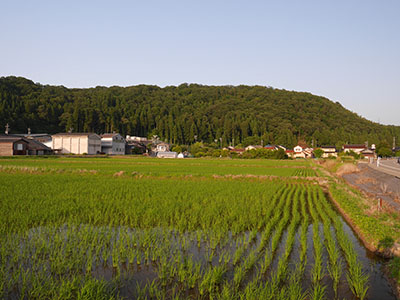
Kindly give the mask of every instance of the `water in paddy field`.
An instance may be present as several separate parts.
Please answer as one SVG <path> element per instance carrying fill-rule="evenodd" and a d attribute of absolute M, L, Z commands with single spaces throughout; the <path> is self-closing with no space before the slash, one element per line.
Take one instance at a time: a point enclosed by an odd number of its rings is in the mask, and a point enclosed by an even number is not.
<path fill-rule="evenodd" d="M 182 234 L 172 230 L 157 228 L 146 230 L 138 230 L 126 228 L 95 227 L 85 225 L 78 227 L 65 227 L 56 229 L 36 228 L 19 240 L 16 236 L 10 245 L 19 245 L 19 251 L 10 252 L 6 257 L 10 258 L 7 265 L 11 274 L 17 270 L 34 270 L 47 276 L 71 278 L 75 276 L 87 276 L 108 282 L 111 286 L 115 287 L 120 296 L 135 300 L 138 295 L 138 290 L 142 289 L 148 295 L 146 288 L 152 284 L 157 289 L 164 291 L 168 298 L 172 298 L 174 290 L 180 290 L 181 298 L 200 298 L 199 283 L 208 269 L 224 264 L 225 258 L 228 262 L 220 284 L 233 283 L 236 271 L 259 247 L 262 237 L 261 233 L 245 232 L 235 236 L 230 232 L 221 235 L 211 232 L 191 232 Z M 383 260 L 366 249 L 349 226 L 342 220 L 343 228 L 351 241 L 365 272 L 369 275 L 369 287 L 366 299 L 397 299 L 383 273 Z M 301 285 L 304 292 L 311 291 L 313 286 L 311 274 L 314 263 L 313 225 L 309 224 L 307 230 L 307 263 L 301 278 Z M 284 254 L 288 235 L 288 227 L 285 227 L 266 273 L 259 277 L 259 283 L 264 284 L 271 281 Z M 266 252 L 270 248 L 276 227 L 253 266 L 249 268 L 239 287 L 239 293 L 258 277 Z M 194 263 L 189 272 L 194 273 L 197 265 L 200 273 L 194 288 L 185 288 L 185 280 L 179 279 L 178 270 L 188 258 Z M 301 243 L 301 226 L 296 231 L 293 247 L 288 260 L 288 275 L 295 271 L 300 259 Z M 347 264 L 341 252 L 342 275 L 339 283 L 337 299 L 356 299 L 349 287 L 346 276 Z M 335 299 L 332 281 L 327 271 L 328 253 L 324 246 L 322 254 L 323 260 L 322 266 L 324 275 L 320 283 L 326 287 L 325 292 L 326 299 Z M 14 288 L 3 295 L 5 299 L 18 299 L 21 288 Z M 173 273 L 172 278 L 162 281 L 161 265 L 163 261 L 173 268 L 166 268 L 166 274 Z M 60 263 L 69 266 L 61 270 L 53 269 L 54 258 L 62 258 Z M 137 249 L 133 259 L 124 254 L 125 250 Z M 319 223 L 320 241 L 324 241 L 322 223 Z M 279 286 L 284 289 L 288 286 L 289 282 L 286 278 Z M 94 265 L 87 270 L 87 262 L 91 258 Z M 120 257 L 117 263 L 113 262 L 113 257 Z M 241 255 L 236 255 L 242 247 L 244 249 Z M 68 247 L 77 253 L 69 253 Z M 235 255 L 239 256 L 235 265 Z M 13 259 L 13 254 L 19 258 Z M 330 231 L 334 233 L 333 226 Z M 21 284 L 21 279 L 17 284 Z"/>
<path fill-rule="evenodd" d="M 344 229 L 350 238 L 357 253 L 359 259 L 362 263 L 365 270 L 369 275 L 369 281 L 370 287 L 367 298 L 370 299 L 383 299 L 381 300 L 390 299 L 396 299 L 396 297 L 393 290 L 384 274 L 383 268 L 384 268 L 385 259 L 378 256 L 363 246 L 362 242 L 356 235 L 349 225 L 345 222 L 343 222 L 344 226 Z"/>
<path fill-rule="evenodd" d="M 250 231 L 233 238 L 231 232 L 226 236 L 226 240 L 221 242 L 222 246 L 217 246 L 214 257 L 209 260 L 210 250 L 210 242 L 202 239 L 199 244 L 195 232 L 181 235 L 176 232 L 170 231 L 168 235 L 171 243 L 167 250 L 171 260 L 180 254 L 184 257 L 192 257 L 195 262 L 200 263 L 202 272 L 211 266 L 216 266 L 220 264 L 219 259 L 221 255 L 230 254 L 232 257 L 224 277 L 227 282 L 232 282 L 236 266 L 232 262 L 235 253 L 239 247 L 249 239 Z M 154 279 L 157 284 L 159 263 L 158 259 L 145 263 L 143 252 L 141 256 L 142 261 L 139 266 L 135 261 L 132 265 L 128 262 L 121 263 L 118 269 L 112 266 L 112 259 L 108 258 L 106 262 L 102 261 L 92 268 L 91 276 L 111 282 L 118 277 L 119 281 L 119 295 L 131 299 L 135 299 L 138 286 L 150 285 Z M 364 247 L 349 226 L 343 221 L 344 229 L 353 243 L 354 247 L 363 266 L 363 270 L 369 274 L 369 287 L 367 299 L 396 299 L 391 287 L 383 274 L 383 261 Z M 313 241 L 312 237 L 313 225 L 309 225 L 307 236 L 308 249 L 307 254 L 307 264 L 302 279 L 302 286 L 304 291 L 312 289 L 311 271 L 314 263 L 313 252 Z M 266 281 L 271 280 L 272 270 L 276 270 L 279 262 L 284 252 L 288 231 L 284 230 L 269 270 L 262 280 Z M 299 260 L 300 244 L 300 228 L 297 229 L 296 237 L 290 257 L 288 267 L 289 273 L 293 271 Z M 326 271 L 327 254 L 324 248 L 323 257 L 323 266 L 325 274 L 321 282 L 326 288 L 326 299 L 335 299 L 331 280 Z M 339 284 L 338 299 L 355 299 L 347 283 L 345 271 L 343 273 Z M 265 257 L 262 255 L 254 267 L 249 271 L 242 283 L 243 288 L 257 276 L 259 263 Z M 255 240 L 246 245 L 242 260 L 243 261 L 250 252 L 255 250 L 260 243 L 261 235 L 257 234 Z M 163 241 L 165 232 L 159 229 L 153 229 L 154 241 Z M 197 289 L 189 289 L 181 293 L 187 297 L 199 297 Z M 112 234 L 117 236 L 116 242 L 124 229 L 115 229 Z M 143 234 L 139 231 L 127 230 L 128 234 L 139 236 Z M 11 292 L 6 299 L 14 299 L 19 296 Z M 170 282 L 165 288 L 175 285 L 182 287 L 181 283 Z M 343 269 L 346 269 L 346 263 L 341 256 Z M 320 229 L 321 240 L 323 240 L 322 225 Z M 33 236 L 39 232 L 43 232 L 40 230 L 31 232 Z M 156 244 L 149 243 L 149 248 L 156 246 Z M 62 234 L 63 230 L 69 230 L 65 228 L 57 231 Z M 182 249 L 183 239 L 186 246 Z M 267 248 L 272 244 L 270 239 Z M 33 264 L 27 267 L 34 268 Z M 24 241 L 29 244 L 29 240 Z"/>

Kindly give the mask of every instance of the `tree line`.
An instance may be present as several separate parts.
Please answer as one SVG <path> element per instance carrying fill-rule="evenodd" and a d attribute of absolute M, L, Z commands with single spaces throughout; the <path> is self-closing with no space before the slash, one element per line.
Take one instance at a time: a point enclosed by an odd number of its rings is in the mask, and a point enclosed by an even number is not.
<path fill-rule="evenodd" d="M 100 87 L 81 89 L 71 89 L 60 86 L 41 85 L 23 77 L 0 77 L 0 119 L 3 127 L 8 122 L 13 133 L 25 133 L 29 127 L 33 133 L 54 133 L 67 131 L 104 133 L 116 131 L 123 135 L 148 136 L 158 135 L 160 139 L 175 144 L 189 145 L 196 142 L 213 143 L 224 146 L 235 144 L 280 144 L 291 148 L 300 140 L 304 140 L 311 145 L 333 145 L 340 146 L 345 143 L 378 143 L 384 141 L 390 144 L 394 136 L 400 142 L 400 126 L 387 126 L 372 122 L 346 109 L 339 103 L 310 93 L 289 91 L 260 86 L 207 86 L 196 84 L 182 84 L 178 86 L 168 86 L 163 88 L 151 85 L 141 85 L 126 87 Z"/>

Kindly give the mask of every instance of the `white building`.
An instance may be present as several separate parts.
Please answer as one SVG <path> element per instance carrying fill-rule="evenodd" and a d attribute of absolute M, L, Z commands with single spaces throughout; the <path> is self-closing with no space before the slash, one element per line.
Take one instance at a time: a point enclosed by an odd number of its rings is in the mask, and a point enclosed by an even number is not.
<path fill-rule="evenodd" d="M 256 150 L 256 149 L 260 149 L 264 148 L 260 145 L 250 145 L 246 147 L 245 146 L 245 151 Z"/>
<path fill-rule="evenodd" d="M 164 152 L 157 152 L 157 157 L 160 158 L 177 158 L 178 156 L 177 152 L 165 151 L 166 152 L 162 151 Z"/>
<path fill-rule="evenodd" d="M 293 158 L 306 158 L 306 156 L 304 152 L 303 153 L 303 148 L 299 145 L 298 145 L 293 149 L 294 151 Z"/>
<path fill-rule="evenodd" d="M 101 138 L 99 135 L 92 133 L 59 133 L 52 136 L 52 149 L 59 152 L 63 154 L 86 154 L 93 155 L 101 153 Z"/>
<path fill-rule="evenodd" d="M 101 152 L 106 154 L 113 155 L 124 155 L 125 153 L 125 141 L 123 137 L 120 134 L 116 133 L 109 133 L 101 135 Z"/>
<path fill-rule="evenodd" d="M 362 154 L 360 153 L 367 149 L 366 145 L 362 144 L 350 144 L 348 145 L 343 145 L 343 151 L 346 153 L 352 151 L 358 154 Z"/>
<path fill-rule="evenodd" d="M 156 146 L 156 151 L 159 152 L 168 152 L 170 149 L 170 145 L 168 143 L 162 142 L 160 144 L 159 142 Z"/>
<path fill-rule="evenodd" d="M 313 156 L 313 148 L 305 147 L 303 147 L 299 145 L 298 144 L 295 148 L 294 146 L 292 157 L 295 158 L 312 158 Z"/>
<path fill-rule="evenodd" d="M 322 154 L 322 158 L 335 157 L 337 157 L 337 151 L 335 146 L 321 146 L 320 148 L 324 153 Z"/>
<path fill-rule="evenodd" d="M 145 137 L 134 136 L 126 135 L 126 141 L 129 142 L 137 142 L 144 143 L 148 142 L 148 139 Z"/>

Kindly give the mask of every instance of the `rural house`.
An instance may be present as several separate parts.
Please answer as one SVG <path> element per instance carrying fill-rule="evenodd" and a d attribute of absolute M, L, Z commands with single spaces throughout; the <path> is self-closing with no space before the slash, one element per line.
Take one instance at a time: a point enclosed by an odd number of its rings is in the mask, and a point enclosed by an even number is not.
<path fill-rule="evenodd" d="M 59 133 L 52 136 L 53 144 L 53 150 L 59 152 L 63 154 L 86 154 L 93 155 L 101 153 L 101 138 L 99 135 L 92 133 Z"/>
<path fill-rule="evenodd" d="M 267 145 L 263 147 L 265 148 L 264 149 L 272 151 L 277 151 L 275 150 L 281 149 L 277 146 L 273 145 Z M 286 151 L 286 147 L 285 149 L 282 150 Z"/>
<path fill-rule="evenodd" d="M 155 156 L 159 158 L 177 158 L 178 154 L 177 152 L 171 152 L 170 149 L 170 145 L 167 143 L 163 142 L 159 142 L 157 141 L 156 143 L 152 145 L 152 156 Z"/>
<path fill-rule="evenodd" d="M 294 150 L 293 157 L 294 158 L 306 158 L 306 155 L 304 151 L 303 152 L 303 147 L 299 146 L 301 145 L 296 145 L 298 146 L 294 147 L 293 152 Z"/>
<path fill-rule="evenodd" d="M 126 142 L 135 142 L 144 143 L 146 144 L 151 142 L 145 137 L 134 136 L 126 135 Z"/>
<path fill-rule="evenodd" d="M 346 144 L 348 145 L 343 145 L 343 147 L 342 148 L 345 153 L 351 152 L 352 151 L 358 154 L 361 154 L 362 151 L 367 150 L 367 147 L 363 144 Z"/>
<path fill-rule="evenodd" d="M 250 145 L 246 147 L 245 146 L 245 151 L 260 149 L 264 148 L 260 145 Z"/>
<path fill-rule="evenodd" d="M 37 140 L 32 138 L 23 139 L 28 142 L 28 155 L 48 155 L 53 154 L 53 150 L 49 147 L 45 145 Z"/>
<path fill-rule="evenodd" d="M 160 158 L 177 158 L 178 156 L 177 152 L 165 151 L 161 151 L 157 152 L 157 157 Z"/>
<path fill-rule="evenodd" d="M 24 139 L 20 137 L 8 135 L 1 135 L 0 138 L 0 156 L 4 156 L 23 155 L 28 155 L 28 142 Z"/>
<path fill-rule="evenodd" d="M 116 133 L 108 133 L 101 135 L 101 152 L 106 154 L 113 155 L 124 155 L 125 153 L 125 144 L 126 144 L 124 139 L 120 134 Z"/>
<path fill-rule="evenodd" d="M 10 134 L 0 135 L 0 156 L 23 155 L 45 155 L 52 154 L 52 149 L 43 144 L 38 141 L 31 138 L 25 138 L 19 135 Z"/>
<path fill-rule="evenodd" d="M 157 149 L 154 151 L 159 152 L 166 152 L 170 151 L 170 145 L 168 143 L 162 142 L 157 144 L 155 149 Z"/>
<path fill-rule="evenodd" d="M 27 134 L 13 134 L 13 135 L 28 139 L 33 140 L 35 140 L 41 143 L 49 148 L 52 148 L 52 138 L 50 134 L 44 133 L 31 134 L 30 130 L 29 129 Z"/>
<path fill-rule="evenodd" d="M 360 152 L 362 153 L 360 153 L 364 158 L 371 159 L 375 159 L 376 157 L 375 151 L 374 151 L 371 149 L 366 149 Z"/>
<path fill-rule="evenodd" d="M 134 136 L 126 135 L 126 140 L 125 138 L 126 143 L 125 152 L 127 154 L 141 154 L 146 153 L 148 152 L 147 145 L 151 143 L 152 142 L 145 137 Z"/>
<path fill-rule="evenodd" d="M 291 156 L 294 158 L 312 158 L 313 156 L 313 148 L 309 148 L 306 144 L 301 144 L 299 143 L 298 145 L 294 147 L 293 152 Z M 287 151 L 285 152 L 289 155 L 287 152 Z"/>
<path fill-rule="evenodd" d="M 285 152 L 288 157 L 293 158 L 294 156 L 294 150 L 290 149 L 286 149 Z"/>
<path fill-rule="evenodd" d="M 320 148 L 324 153 L 322 154 L 322 158 L 335 157 L 337 157 L 338 156 L 336 147 L 334 146 L 321 146 Z"/>

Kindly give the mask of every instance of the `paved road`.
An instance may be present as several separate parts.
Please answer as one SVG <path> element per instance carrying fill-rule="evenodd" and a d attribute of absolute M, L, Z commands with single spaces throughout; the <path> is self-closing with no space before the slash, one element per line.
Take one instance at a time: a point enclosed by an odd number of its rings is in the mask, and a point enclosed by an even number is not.
<path fill-rule="evenodd" d="M 390 174 L 391 173 L 396 176 L 400 176 L 400 165 L 398 162 L 397 164 L 397 159 L 389 159 L 385 160 L 381 160 L 379 168 L 382 169 L 383 169 L 383 171 Z"/>
<path fill-rule="evenodd" d="M 378 167 L 377 169 L 376 164 L 363 163 L 359 163 L 358 166 L 361 171 L 357 173 L 348 174 L 343 176 L 349 183 L 374 196 L 381 198 L 384 202 L 388 204 L 393 208 L 400 212 L 400 202 L 395 200 L 397 196 L 400 200 L 400 177 L 396 177 L 386 172 L 386 168 Z M 385 190 L 384 192 L 383 187 Z"/>
<path fill-rule="evenodd" d="M 395 176 L 400 177 L 400 165 L 398 162 L 397 164 L 397 159 L 382 159 L 381 158 L 379 167 L 378 168 L 376 162 L 369 164 L 369 166 L 376 170 Z"/>

